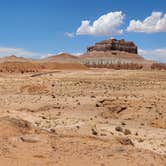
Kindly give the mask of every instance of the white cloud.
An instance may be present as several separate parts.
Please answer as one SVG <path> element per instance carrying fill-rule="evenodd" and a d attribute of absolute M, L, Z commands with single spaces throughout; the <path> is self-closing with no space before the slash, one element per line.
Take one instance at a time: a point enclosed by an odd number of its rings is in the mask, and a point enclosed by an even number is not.
<path fill-rule="evenodd" d="M 66 36 L 70 38 L 74 38 L 74 33 L 66 32 L 65 31 L 65 36 Z"/>
<path fill-rule="evenodd" d="M 128 32 L 138 32 L 151 33 L 162 32 L 166 32 L 166 13 L 163 14 L 162 12 L 152 12 L 151 16 L 147 17 L 146 19 L 142 21 L 138 20 L 131 20 L 129 25 L 127 29 Z"/>
<path fill-rule="evenodd" d="M 82 55 L 84 53 L 82 52 L 77 52 L 75 53 L 71 53 L 71 55 L 78 56 Z"/>
<path fill-rule="evenodd" d="M 41 56 L 40 55 L 39 59 L 43 59 L 51 56 L 54 56 L 56 54 L 45 54 Z"/>
<path fill-rule="evenodd" d="M 19 57 L 21 56 L 22 57 L 35 58 L 37 58 L 43 55 L 41 53 L 33 52 L 28 51 L 22 48 L 18 48 L 4 47 L 0 47 L 0 55 L 1 57 L 6 56 L 15 55 Z"/>
<path fill-rule="evenodd" d="M 123 30 L 118 28 L 122 25 L 124 18 L 124 14 L 120 11 L 118 12 L 111 12 L 107 14 L 103 15 L 96 20 L 91 24 L 92 23 L 88 20 L 86 20 L 82 21 L 81 25 L 77 30 L 77 35 L 87 35 L 104 36 L 111 36 L 117 34 L 122 34 L 123 32 Z"/>
<path fill-rule="evenodd" d="M 166 48 L 157 48 L 159 49 L 145 50 L 139 49 L 139 54 L 146 58 L 147 59 L 154 60 L 166 63 Z"/>

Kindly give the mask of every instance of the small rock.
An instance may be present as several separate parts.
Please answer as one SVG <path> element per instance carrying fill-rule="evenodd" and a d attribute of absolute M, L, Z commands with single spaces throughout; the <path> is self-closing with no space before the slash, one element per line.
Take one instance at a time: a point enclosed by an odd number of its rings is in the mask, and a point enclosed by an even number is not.
<path fill-rule="evenodd" d="M 107 134 L 103 133 L 101 133 L 100 136 L 107 136 Z"/>
<path fill-rule="evenodd" d="M 145 141 L 141 138 L 139 138 L 138 141 L 140 143 L 144 142 Z"/>
<path fill-rule="evenodd" d="M 51 133 L 56 133 L 56 130 L 52 128 L 50 130 Z"/>
<path fill-rule="evenodd" d="M 93 135 L 98 135 L 98 133 L 93 127 L 91 130 Z"/>
<path fill-rule="evenodd" d="M 127 135 L 131 134 L 131 131 L 129 129 L 125 129 L 124 132 L 125 135 Z"/>
<path fill-rule="evenodd" d="M 47 119 L 47 117 L 43 116 L 40 117 L 43 119 Z"/>
<path fill-rule="evenodd" d="M 138 136 L 138 132 L 136 132 L 135 135 Z"/>
<path fill-rule="evenodd" d="M 56 98 L 55 95 L 52 95 L 52 98 Z"/>
<path fill-rule="evenodd" d="M 32 135 L 28 135 L 24 136 L 21 136 L 20 138 L 23 142 L 32 143 L 36 143 L 40 141 L 41 140 L 37 137 Z"/>
<path fill-rule="evenodd" d="M 130 145 L 134 146 L 134 144 L 131 139 L 127 138 L 120 138 L 119 141 L 122 145 Z"/>
<path fill-rule="evenodd" d="M 118 126 L 114 129 L 119 132 L 123 132 L 123 128 L 119 126 Z"/>
<path fill-rule="evenodd" d="M 125 126 L 127 124 L 125 122 L 121 122 L 121 125 Z"/>
<path fill-rule="evenodd" d="M 103 103 L 99 102 L 97 102 L 96 105 L 96 107 L 103 107 Z"/>
<path fill-rule="evenodd" d="M 76 128 L 79 129 L 80 129 L 80 126 L 77 125 Z"/>
<path fill-rule="evenodd" d="M 50 85 L 53 87 L 56 85 L 54 84 Z"/>

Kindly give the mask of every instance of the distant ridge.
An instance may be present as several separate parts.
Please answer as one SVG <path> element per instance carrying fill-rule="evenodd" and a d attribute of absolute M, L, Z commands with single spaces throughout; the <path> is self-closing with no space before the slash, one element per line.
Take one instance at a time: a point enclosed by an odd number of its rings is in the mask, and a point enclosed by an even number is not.
<path fill-rule="evenodd" d="M 48 62 L 56 62 L 67 63 L 71 63 L 78 62 L 78 57 L 67 53 L 63 53 L 59 54 L 47 57 L 42 59 L 41 61 Z"/>
<path fill-rule="evenodd" d="M 32 60 L 33 59 L 21 57 L 14 56 L 16 55 L 12 55 L 10 56 L 0 57 L 0 63 L 9 62 L 31 62 Z"/>
<path fill-rule="evenodd" d="M 119 40 L 113 39 L 109 39 L 97 43 L 93 46 L 87 48 L 87 52 L 83 53 L 82 55 L 76 56 L 66 53 L 62 53 L 54 55 L 40 59 L 34 60 L 29 58 L 19 57 L 13 55 L 5 57 L 0 58 L 0 72 L 37 72 L 45 70 L 54 70 L 58 69 L 61 70 L 65 69 L 84 70 L 88 68 L 99 68 L 122 69 L 157 69 L 161 70 L 162 69 L 166 69 L 166 64 L 161 64 L 155 61 L 145 59 L 141 56 L 137 54 L 137 46 L 131 41 Z"/>

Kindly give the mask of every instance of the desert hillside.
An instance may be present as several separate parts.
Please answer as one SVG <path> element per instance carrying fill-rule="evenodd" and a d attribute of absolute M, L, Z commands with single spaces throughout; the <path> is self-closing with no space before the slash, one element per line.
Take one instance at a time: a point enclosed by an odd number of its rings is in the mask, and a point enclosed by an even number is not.
<path fill-rule="evenodd" d="M 35 62 L 31 61 L 33 62 L 6 62 L 0 63 L 0 72 L 5 73 L 26 73 L 31 72 L 29 73 L 42 72 L 48 72 L 56 70 L 85 70 L 88 68 L 85 65 L 77 63 L 66 63 L 48 62 Z"/>
<path fill-rule="evenodd" d="M 9 62 L 29 62 L 33 60 L 29 58 L 20 57 L 14 56 L 16 55 L 10 55 L 12 56 L 8 56 L 0 57 L 0 63 Z"/>
<path fill-rule="evenodd" d="M 65 53 L 60 53 L 62 54 L 59 54 L 47 57 L 42 59 L 42 61 L 47 62 L 54 62 L 69 63 L 73 63 L 78 61 L 78 57 L 76 57 L 76 56 Z"/>

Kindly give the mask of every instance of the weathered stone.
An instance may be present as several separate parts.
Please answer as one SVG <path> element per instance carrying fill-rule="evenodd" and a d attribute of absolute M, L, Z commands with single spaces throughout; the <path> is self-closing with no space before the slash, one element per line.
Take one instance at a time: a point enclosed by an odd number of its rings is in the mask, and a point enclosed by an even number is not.
<path fill-rule="evenodd" d="M 124 135 L 128 135 L 132 133 L 131 132 L 129 129 L 125 129 L 124 131 Z"/>
<path fill-rule="evenodd" d="M 103 107 L 103 103 L 99 102 L 97 102 L 96 105 L 96 107 Z"/>
<path fill-rule="evenodd" d="M 119 142 L 123 145 L 130 145 L 134 146 L 134 144 L 131 139 L 127 138 L 119 138 Z"/>
<path fill-rule="evenodd" d="M 41 140 L 37 137 L 32 135 L 24 135 L 26 136 L 21 136 L 20 138 L 23 142 L 32 143 L 36 143 L 40 141 Z"/>
<path fill-rule="evenodd" d="M 98 133 L 96 129 L 92 128 L 91 130 L 93 135 L 98 135 Z"/>
<path fill-rule="evenodd" d="M 119 132 L 123 132 L 123 128 L 119 126 L 118 126 L 114 129 Z"/>

